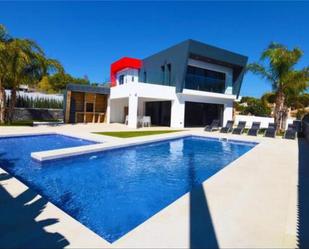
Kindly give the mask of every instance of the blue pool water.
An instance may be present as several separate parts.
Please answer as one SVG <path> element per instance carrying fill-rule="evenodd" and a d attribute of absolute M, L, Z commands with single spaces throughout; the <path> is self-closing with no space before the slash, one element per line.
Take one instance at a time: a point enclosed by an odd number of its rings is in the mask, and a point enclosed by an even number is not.
<path fill-rule="evenodd" d="M 186 193 L 199 184 L 254 147 L 256 144 L 249 144 L 233 142 L 225 142 L 197 137 L 187 137 L 178 139 L 135 146 L 53 161 L 41 164 L 30 159 L 30 152 L 78 145 L 75 143 L 85 143 L 85 141 L 75 141 L 59 136 L 36 137 L 0 139 L 0 164 L 9 172 L 20 179 L 63 210 L 107 240 L 113 242 Z"/>

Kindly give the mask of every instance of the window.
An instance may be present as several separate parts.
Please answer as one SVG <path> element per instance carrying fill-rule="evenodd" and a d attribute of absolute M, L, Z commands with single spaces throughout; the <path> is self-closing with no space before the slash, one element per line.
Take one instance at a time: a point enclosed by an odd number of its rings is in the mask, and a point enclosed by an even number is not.
<path fill-rule="evenodd" d="M 147 80 L 147 73 L 148 72 L 144 71 L 144 81 L 146 84 Z"/>
<path fill-rule="evenodd" d="M 119 78 L 119 85 L 125 84 L 124 83 L 124 75 L 120 75 Z"/>
<path fill-rule="evenodd" d="M 171 64 L 167 64 L 167 82 L 169 86 L 171 83 Z"/>
<path fill-rule="evenodd" d="M 161 79 L 162 83 L 165 83 L 165 67 L 163 64 L 161 67 Z"/>
<path fill-rule="evenodd" d="M 92 103 L 86 103 L 86 112 L 93 112 L 94 108 L 94 104 Z"/>
<path fill-rule="evenodd" d="M 195 90 L 206 91 L 211 92 L 224 93 L 225 91 L 225 86 L 226 74 L 224 73 L 206 69 L 190 66 L 188 66 L 185 84 L 185 88 Z"/>

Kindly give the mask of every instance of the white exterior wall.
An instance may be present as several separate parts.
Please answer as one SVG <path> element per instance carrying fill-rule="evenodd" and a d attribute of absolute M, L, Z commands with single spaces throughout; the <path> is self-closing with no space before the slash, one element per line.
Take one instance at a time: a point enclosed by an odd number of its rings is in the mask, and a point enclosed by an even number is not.
<path fill-rule="evenodd" d="M 233 118 L 233 102 L 228 102 L 230 103 L 226 103 L 224 106 L 223 119 L 223 126 L 225 126 L 228 120 L 232 120 Z"/>
<path fill-rule="evenodd" d="M 188 65 L 201 68 L 210 70 L 223 73 L 226 75 L 226 81 L 225 85 L 226 91 L 225 89 L 225 94 L 232 94 L 233 76 L 233 70 L 230 68 L 205 62 L 192 59 L 189 59 L 188 64 Z"/>
<path fill-rule="evenodd" d="M 138 104 L 138 96 L 135 92 L 135 94 L 131 94 L 129 95 L 129 99 L 128 122 L 128 126 L 131 128 L 136 128 L 137 126 Z"/>
<path fill-rule="evenodd" d="M 180 93 L 176 94 L 175 87 L 152 84 L 139 82 L 137 69 L 127 68 L 120 71 L 116 74 L 116 86 L 111 88 L 111 91 L 109 103 L 108 122 L 124 122 L 124 109 L 127 105 L 129 109 L 128 125 L 132 128 L 136 128 L 137 116 L 145 115 L 145 102 L 150 101 L 171 101 L 171 127 L 176 128 L 184 128 L 185 112 L 185 101 L 204 103 L 219 104 L 224 105 L 223 116 L 223 125 L 233 117 L 233 101 L 237 98 L 232 93 L 233 70 L 230 68 L 222 66 L 191 59 L 188 60 L 188 65 L 224 73 L 226 76 L 225 89 L 225 94 L 216 93 L 185 89 Z M 119 79 L 122 74 L 124 76 L 124 80 L 123 84 L 119 85 Z"/>
<path fill-rule="evenodd" d="M 171 127 L 174 128 L 182 128 L 184 127 L 185 111 L 185 103 L 183 97 L 179 95 L 177 95 L 175 99 L 172 101 L 171 112 Z"/>
<path fill-rule="evenodd" d="M 129 105 L 129 127 L 136 128 L 136 121 L 137 115 L 144 115 L 144 107 L 145 101 L 172 101 L 171 114 L 171 128 L 184 128 L 185 102 L 187 101 L 194 102 L 218 104 L 224 105 L 223 120 L 224 125 L 229 119 L 232 119 L 233 103 L 235 99 L 235 95 L 229 95 L 216 93 L 206 92 L 184 89 L 183 93 L 176 94 L 175 87 L 144 83 L 134 83 L 132 84 L 126 84 L 113 87 L 111 89 L 110 101 L 111 105 L 111 122 L 124 122 L 123 118 L 124 114 L 123 110 L 126 103 Z"/>
<path fill-rule="evenodd" d="M 120 123 L 124 123 L 125 120 L 124 119 L 125 114 L 124 113 L 124 109 L 127 105 L 128 107 L 128 98 L 122 98 L 118 99 L 110 99 L 109 102 L 109 110 L 110 108 L 109 114 L 107 120 L 108 123 L 112 123 L 115 122 Z"/>
<path fill-rule="evenodd" d="M 116 84 L 119 85 L 119 77 L 122 75 L 124 75 L 124 82 L 123 84 L 133 83 L 137 83 L 138 81 L 138 71 L 137 69 L 133 69 L 127 68 L 120 71 L 116 74 Z"/>

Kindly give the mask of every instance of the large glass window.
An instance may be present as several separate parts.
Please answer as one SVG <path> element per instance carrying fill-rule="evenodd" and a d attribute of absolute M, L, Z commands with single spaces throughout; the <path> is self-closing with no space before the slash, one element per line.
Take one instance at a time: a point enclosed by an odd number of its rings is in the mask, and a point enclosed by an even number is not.
<path fill-rule="evenodd" d="M 187 71 L 187 73 L 185 81 L 185 88 L 195 90 L 214 92 L 220 93 L 224 93 L 225 91 L 225 81 L 226 77 L 225 73 L 223 73 L 206 69 L 190 66 L 188 66 Z"/>

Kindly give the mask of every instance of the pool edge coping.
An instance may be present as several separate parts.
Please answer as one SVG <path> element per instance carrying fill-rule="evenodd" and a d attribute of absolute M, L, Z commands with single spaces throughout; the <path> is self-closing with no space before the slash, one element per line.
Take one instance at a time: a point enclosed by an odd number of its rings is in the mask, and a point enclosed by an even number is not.
<path fill-rule="evenodd" d="M 79 146 L 60 149 L 43 151 L 37 152 L 32 152 L 31 155 L 32 159 L 39 162 L 43 162 L 61 159 L 89 154 L 102 152 L 110 150 L 118 149 L 142 145 L 150 143 L 161 142 L 193 136 L 213 140 L 220 141 L 224 141 L 238 143 L 246 145 L 246 144 L 255 146 L 260 143 L 256 141 L 249 141 L 238 139 L 232 139 L 208 136 L 203 134 L 195 134 L 192 132 L 185 131 L 180 134 L 179 133 L 161 134 L 150 136 L 146 136 L 137 138 L 133 138 L 126 140 L 117 140 L 110 142 L 106 142 L 88 145 Z"/>

